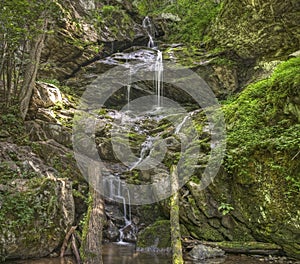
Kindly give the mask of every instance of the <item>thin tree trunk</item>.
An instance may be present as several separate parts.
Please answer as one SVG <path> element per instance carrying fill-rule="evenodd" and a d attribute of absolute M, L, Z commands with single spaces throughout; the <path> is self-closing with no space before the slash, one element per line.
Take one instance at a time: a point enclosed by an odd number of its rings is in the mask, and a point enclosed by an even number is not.
<path fill-rule="evenodd" d="M 29 55 L 30 62 L 28 64 L 25 70 L 25 74 L 23 84 L 21 89 L 20 98 L 20 113 L 22 118 L 25 119 L 28 109 L 35 83 L 38 67 L 39 64 L 45 37 L 45 31 L 47 27 L 47 19 L 45 19 L 43 27 L 43 31 L 42 33 L 38 35 L 36 40 L 32 41 L 31 48 Z"/>
<path fill-rule="evenodd" d="M 174 193 L 171 197 L 170 210 L 170 214 L 171 236 L 171 243 L 173 256 L 172 257 L 172 263 L 175 264 L 183 264 L 182 248 L 181 237 L 180 229 L 179 214 L 179 205 L 178 184 L 178 179 L 177 168 L 174 164 L 171 168 L 171 183 L 172 193 Z"/>
<path fill-rule="evenodd" d="M 102 264 L 102 233 L 104 214 L 104 204 L 103 199 L 96 187 L 98 182 L 101 184 L 100 170 L 96 163 L 92 162 L 89 167 L 88 172 L 89 170 L 90 190 L 90 197 L 92 201 L 89 206 L 88 213 L 83 233 L 83 237 L 82 248 L 81 253 L 84 264 Z"/>

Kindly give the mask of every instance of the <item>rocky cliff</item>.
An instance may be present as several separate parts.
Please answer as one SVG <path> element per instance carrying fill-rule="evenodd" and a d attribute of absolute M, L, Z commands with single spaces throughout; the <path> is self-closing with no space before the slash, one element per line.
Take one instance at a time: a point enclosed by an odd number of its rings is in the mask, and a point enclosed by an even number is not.
<path fill-rule="evenodd" d="M 275 243 L 277 252 L 300 258 L 299 169 L 299 128 L 300 114 L 299 106 L 300 90 L 298 49 L 299 45 L 299 3 L 295 1 L 258 0 L 246 1 L 224 0 L 219 14 L 207 32 L 207 43 L 194 47 L 184 44 L 162 45 L 165 61 L 182 64 L 198 73 L 209 85 L 222 102 L 227 128 L 227 149 L 224 163 L 213 183 L 203 191 L 199 190 L 203 169 L 211 150 L 207 133 L 203 130 L 207 121 L 199 111 L 193 114 L 197 129 L 202 132 L 199 144 L 203 153 L 191 180 L 180 189 L 180 217 L 184 236 L 190 236 L 196 239 L 218 242 L 227 241 L 234 245 L 255 241 Z M 153 57 L 154 51 L 144 50 L 149 38 L 142 26 L 142 17 L 130 1 L 74 1 L 60 0 L 60 7 L 63 17 L 55 23 L 53 33 L 48 35 L 39 72 L 39 81 L 33 95 L 26 123 L 18 123 L 13 114 L 1 117 L 0 146 L 1 171 L 0 190 L 0 254 L 2 258 L 25 258 L 46 256 L 58 250 L 66 233 L 71 225 L 79 224 L 87 209 L 87 185 L 76 165 L 72 151 L 72 124 L 78 97 L 89 84 L 100 74 L 113 67 L 124 64 L 127 54 L 136 50 L 133 46 L 143 46 L 143 52 L 138 54 L 135 60 L 142 60 L 145 53 Z M 152 226 L 161 233 L 160 223 L 168 227 L 168 199 L 157 204 L 133 208 L 134 224 L 140 229 L 140 245 L 153 245 L 153 241 L 147 242 L 143 234 L 148 234 L 151 241 L 157 234 L 150 229 L 156 218 L 163 219 Z M 99 113 L 100 122 L 96 132 L 97 149 L 100 156 L 116 168 L 123 168 L 113 153 L 110 132 L 114 110 Z M 146 117 L 138 124 L 153 135 L 162 135 L 169 144 L 164 164 L 167 168 L 178 159 L 180 147 L 172 125 L 164 121 L 151 123 Z M 119 236 L 119 228 L 123 225 L 122 210 L 118 206 L 107 203 L 107 222 L 104 233 L 106 238 L 115 241 Z M 167 170 L 157 168 L 146 174 L 134 170 L 123 174 L 123 179 L 134 184 L 148 183 L 168 174 Z M 127 130 L 132 151 L 138 155 L 147 135 Z M 192 104 L 190 97 L 171 86 L 166 85 L 166 91 L 172 99 Z M 133 97 L 155 93 L 149 82 L 144 82 L 133 88 Z M 115 107 L 127 99 L 121 94 L 117 94 L 109 103 L 108 107 Z M 128 231 L 127 239 L 132 242 L 136 238 Z M 110 56 L 110 63 L 99 60 Z M 158 19 L 162 24 L 169 21 Z M 171 34 L 166 34 L 165 43 Z"/>

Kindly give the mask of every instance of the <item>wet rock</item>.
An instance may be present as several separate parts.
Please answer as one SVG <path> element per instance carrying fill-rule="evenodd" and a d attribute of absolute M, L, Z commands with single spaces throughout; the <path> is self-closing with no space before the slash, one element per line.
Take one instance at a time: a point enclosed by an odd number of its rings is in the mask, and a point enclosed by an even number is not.
<path fill-rule="evenodd" d="M 143 251 L 156 252 L 166 253 L 170 252 L 171 248 L 171 242 L 170 221 L 168 220 L 159 220 L 154 223 L 154 224 L 147 227 L 143 230 L 138 233 L 137 242 L 137 247 L 139 251 Z M 184 236 L 188 235 L 186 228 L 182 225 L 181 226 L 181 232 L 182 236 Z"/>
<path fill-rule="evenodd" d="M 170 222 L 166 220 L 161 220 L 163 221 L 158 221 L 154 224 L 153 225 L 146 228 L 138 234 L 137 247 L 142 249 L 143 248 L 150 248 L 165 249 L 163 250 L 170 248 L 171 244 L 170 227 Z"/>
<path fill-rule="evenodd" d="M 203 245 L 197 245 L 189 252 L 189 256 L 194 259 L 197 260 L 202 260 L 211 258 L 222 257 L 225 255 L 225 251 L 224 251 L 221 249 Z"/>
<path fill-rule="evenodd" d="M 111 220 L 109 220 L 107 225 L 105 229 L 104 230 L 104 238 L 107 238 L 110 242 L 114 242 L 118 241 L 120 234 L 119 230 L 114 224 Z"/>

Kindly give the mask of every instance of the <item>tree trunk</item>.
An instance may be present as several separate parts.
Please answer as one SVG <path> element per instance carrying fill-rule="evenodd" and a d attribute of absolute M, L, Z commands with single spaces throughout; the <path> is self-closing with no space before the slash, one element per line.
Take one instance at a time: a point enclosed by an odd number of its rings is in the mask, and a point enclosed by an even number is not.
<path fill-rule="evenodd" d="M 179 204 L 178 185 L 178 181 L 177 168 L 174 164 L 171 168 L 171 183 L 172 193 L 174 193 L 171 197 L 170 210 L 170 214 L 171 236 L 171 243 L 173 256 L 172 257 L 172 263 L 175 264 L 183 264 L 182 248 L 181 237 L 180 229 L 179 214 Z"/>
<path fill-rule="evenodd" d="M 23 84 L 21 88 L 20 99 L 19 97 L 20 103 L 20 113 L 22 118 L 25 119 L 28 109 L 32 94 L 35 84 L 37 72 L 39 64 L 43 46 L 44 45 L 45 33 L 47 26 L 47 19 L 45 19 L 42 31 L 42 33 L 37 36 L 35 40 L 32 40 L 30 47 L 29 59 L 30 61 L 26 67 L 24 77 Z"/>
<path fill-rule="evenodd" d="M 89 174 L 90 184 L 92 180 L 94 182 L 90 186 L 90 197 L 91 199 L 86 220 L 85 226 L 83 232 L 83 240 L 81 253 L 84 264 L 102 264 L 102 233 L 104 214 L 104 204 L 103 199 L 99 192 L 94 188 L 97 183 L 101 183 L 100 171 L 99 167 L 93 161 L 89 167 Z"/>

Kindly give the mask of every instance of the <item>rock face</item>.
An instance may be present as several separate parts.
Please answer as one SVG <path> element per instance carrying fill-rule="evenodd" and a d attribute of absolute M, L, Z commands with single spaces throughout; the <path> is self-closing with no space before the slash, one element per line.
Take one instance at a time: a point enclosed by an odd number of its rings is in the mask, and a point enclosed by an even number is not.
<path fill-rule="evenodd" d="M 54 26 L 55 30 L 55 34 L 49 34 L 45 42 L 45 46 L 42 56 L 42 62 L 39 72 L 39 77 L 46 79 L 54 79 L 62 81 L 71 76 L 83 66 L 87 65 L 91 62 L 104 57 L 117 51 L 121 51 L 134 45 L 147 43 L 146 33 L 141 26 L 142 19 L 137 14 L 132 5 L 128 0 L 121 3 L 118 1 L 99 2 L 91 1 L 76 1 L 60 0 L 61 3 L 60 8 L 64 18 L 56 22 Z"/>
<path fill-rule="evenodd" d="M 0 259 L 26 258 L 41 257 L 47 256 L 60 246 L 66 233 L 74 221 L 75 207 L 72 192 L 72 184 L 68 179 L 56 178 L 57 172 L 52 168 L 47 166 L 38 156 L 33 153 L 29 147 L 20 147 L 16 145 L 8 143 L 0 143 L 1 178 L 0 187 L 0 204 L 1 208 L 0 215 Z"/>
<path fill-rule="evenodd" d="M 210 35 L 212 36 L 216 46 L 228 50 L 234 50 L 239 57 L 248 59 L 255 58 L 265 58 L 285 56 L 290 52 L 292 52 L 299 48 L 299 20 L 295 18 L 299 17 L 299 3 L 297 0 L 285 1 L 286 2 L 272 0 L 266 1 L 256 1 L 246 0 L 242 1 L 234 0 L 225 0 L 223 4 L 222 10 L 218 17 L 216 22 L 211 29 Z"/>

